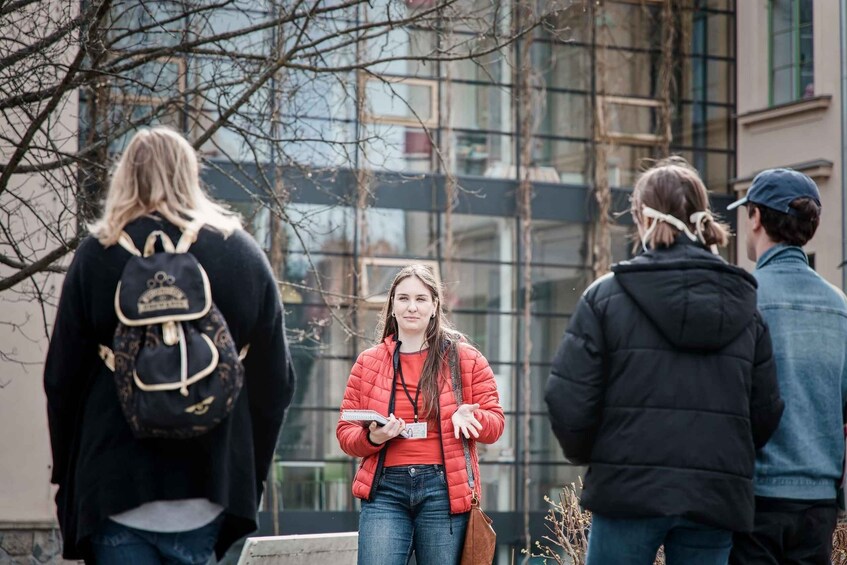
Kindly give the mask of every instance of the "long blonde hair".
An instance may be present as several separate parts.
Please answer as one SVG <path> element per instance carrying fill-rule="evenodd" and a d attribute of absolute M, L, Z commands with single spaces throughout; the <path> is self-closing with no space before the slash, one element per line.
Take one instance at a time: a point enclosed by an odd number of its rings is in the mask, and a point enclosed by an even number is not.
<path fill-rule="evenodd" d="M 435 312 L 428 325 L 425 336 L 425 340 L 429 351 L 423 367 L 420 379 L 422 395 L 424 399 L 422 414 L 427 419 L 434 420 L 439 414 L 439 406 L 438 399 L 440 391 L 439 377 L 452 347 L 457 347 L 459 342 L 465 339 L 464 335 L 455 329 L 453 325 L 447 318 L 442 307 L 443 295 L 441 284 L 437 281 L 431 270 L 422 264 L 411 264 L 399 271 L 392 282 L 387 300 L 379 318 L 377 333 L 382 341 L 388 337 L 398 335 L 398 325 L 392 308 L 397 286 L 404 280 L 410 277 L 415 277 L 428 289 L 434 302 Z"/>
<path fill-rule="evenodd" d="M 226 236 L 243 227 L 239 216 L 212 200 L 200 186 L 199 161 L 196 151 L 182 135 L 167 127 L 157 126 L 138 131 L 133 137 L 118 161 L 112 174 L 102 217 L 88 227 L 92 233 L 105 247 L 116 243 L 126 224 L 139 217 L 155 212 L 183 230 L 192 220 L 198 220 Z"/>

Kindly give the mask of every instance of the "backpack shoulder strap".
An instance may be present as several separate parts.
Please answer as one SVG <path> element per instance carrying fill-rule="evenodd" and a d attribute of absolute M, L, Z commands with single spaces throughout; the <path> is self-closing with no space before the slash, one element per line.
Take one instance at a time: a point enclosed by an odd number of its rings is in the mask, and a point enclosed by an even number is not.
<path fill-rule="evenodd" d="M 183 229 L 182 234 L 176 246 L 175 253 L 183 253 L 187 252 L 190 246 L 196 241 L 198 233 L 202 228 L 205 222 L 196 219 L 192 221 Z"/>
<path fill-rule="evenodd" d="M 115 371 L 115 361 L 114 354 L 112 349 L 104 345 L 100 344 L 98 347 L 98 355 L 107 367 L 113 372 Z"/>
<path fill-rule="evenodd" d="M 155 243 L 157 238 L 160 239 L 165 252 L 170 253 L 174 253 L 175 249 L 171 239 L 169 237 L 163 230 L 155 230 L 148 235 L 145 243 L 143 257 L 149 257 L 155 252 Z"/>
<path fill-rule="evenodd" d="M 128 234 L 124 231 L 122 231 L 118 239 L 117 243 L 126 250 L 133 255 L 140 257 L 142 254 L 135 245 L 133 241 Z"/>

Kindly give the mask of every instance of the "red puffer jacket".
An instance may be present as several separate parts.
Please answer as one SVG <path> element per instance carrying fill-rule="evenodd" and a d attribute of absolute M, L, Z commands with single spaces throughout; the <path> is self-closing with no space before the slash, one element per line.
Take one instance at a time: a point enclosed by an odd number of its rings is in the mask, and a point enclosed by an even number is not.
<path fill-rule="evenodd" d="M 481 405 L 475 415 L 482 425 L 479 438 L 469 440 L 475 489 L 480 495 L 479 470 L 476 442 L 493 443 L 502 435 L 505 423 L 493 373 L 487 361 L 478 350 L 466 343 L 460 343 L 459 352 L 464 403 Z M 340 409 L 371 409 L 387 416 L 393 389 L 392 384 L 394 379 L 393 358 L 397 342 L 391 336 L 381 343 L 361 353 L 352 369 Z M 439 400 L 441 412 L 441 434 L 451 513 L 455 514 L 467 512 L 471 509 L 472 490 L 469 483 L 462 442 L 454 437 L 454 428 L 451 417 L 458 407 L 452 389 L 449 369 L 445 366 L 443 373 L 443 385 Z M 339 420 L 335 431 L 341 447 L 348 455 L 364 458 L 353 482 L 353 493 L 357 498 L 369 500 L 373 495 L 374 478 L 381 469 L 384 458 L 383 451 L 391 442 L 376 447 L 367 440 L 368 430 L 359 423 Z"/>

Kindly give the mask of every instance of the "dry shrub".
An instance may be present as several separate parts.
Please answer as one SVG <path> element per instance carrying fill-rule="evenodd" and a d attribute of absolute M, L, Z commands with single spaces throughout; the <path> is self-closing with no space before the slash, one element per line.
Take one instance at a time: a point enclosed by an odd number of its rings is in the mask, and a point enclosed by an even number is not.
<path fill-rule="evenodd" d="M 833 565 L 847 565 L 847 522 L 839 522 L 833 535 L 833 549 L 831 557 L 831 561 Z"/>
<path fill-rule="evenodd" d="M 545 564 L 552 563 L 559 565 L 584 565 L 588 546 L 588 533 L 591 522 L 591 512 L 581 509 L 575 484 L 571 483 L 563 488 L 557 501 L 545 496 L 545 500 L 551 507 L 545 517 L 546 524 L 549 534 L 534 542 L 534 549 L 531 553 L 532 557 L 542 558 Z M 660 548 L 654 565 L 665 565 L 663 548 Z"/>

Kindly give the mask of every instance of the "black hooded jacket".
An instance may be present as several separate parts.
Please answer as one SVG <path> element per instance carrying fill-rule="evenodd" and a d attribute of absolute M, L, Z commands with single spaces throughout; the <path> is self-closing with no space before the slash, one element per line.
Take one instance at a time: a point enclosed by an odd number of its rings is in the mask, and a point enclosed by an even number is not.
<path fill-rule="evenodd" d="M 597 280 L 582 296 L 555 358 L 545 394 L 554 433 L 571 462 L 589 465 L 581 501 L 588 510 L 610 517 L 682 516 L 697 522 L 735 531 L 752 530 L 754 507 L 753 484 L 755 449 L 765 444 L 778 425 L 784 407 L 779 393 L 768 330 L 756 308 L 756 279 L 699 246 L 682 239 L 670 248 L 652 251 L 613 267 L 613 273 Z"/>
<path fill-rule="evenodd" d="M 257 528 L 257 510 L 286 409 L 293 396 L 294 378 L 285 334 L 283 310 L 275 277 L 262 250 L 248 234 L 240 229 L 225 239 L 215 231 L 203 229 L 190 250 L 208 273 L 213 300 L 224 317 L 238 349 L 250 345 L 245 361 L 245 384 L 229 416 L 210 432 L 192 439 L 135 439 L 121 410 L 112 373 L 98 357 L 98 344 L 111 344 L 117 321 L 113 299 L 115 290 L 130 254 L 117 244 L 106 248 L 91 236 L 81 243 L 66 275 L 47 357 L 44 376 L 53 458 L 52 482 L 58 485 L 57 512 L 64 540 L 65 559 L 91 558 L 89 539 L 108 517 L 152 501 L 205 498 L 225 507 L 225 518 L 215 547 L 219 558 L 234 541 Z M 124 228 L 140 249 L 149 233 L 159 228 L 177 242 L 181 233 L 175 226 L 156 217 L 142 217 Z"/>

